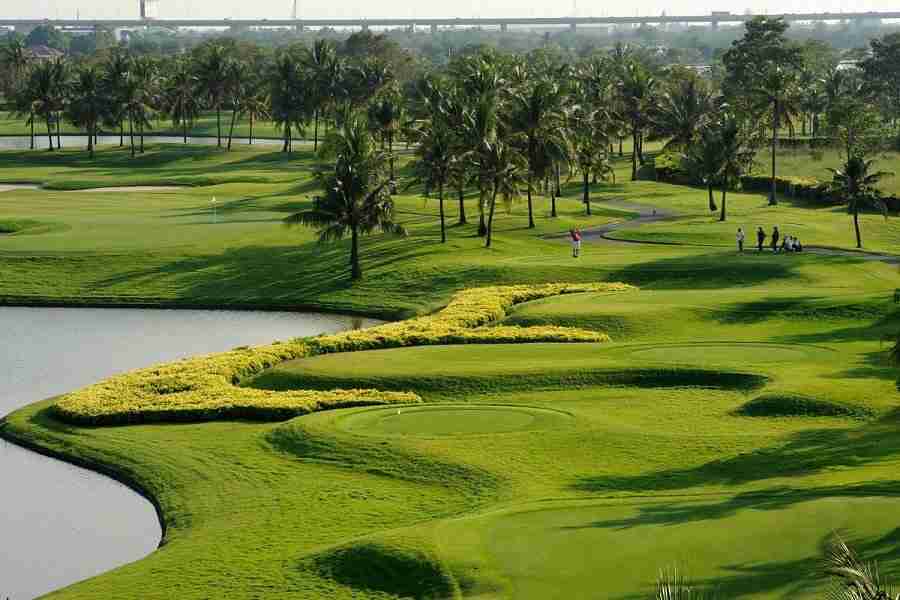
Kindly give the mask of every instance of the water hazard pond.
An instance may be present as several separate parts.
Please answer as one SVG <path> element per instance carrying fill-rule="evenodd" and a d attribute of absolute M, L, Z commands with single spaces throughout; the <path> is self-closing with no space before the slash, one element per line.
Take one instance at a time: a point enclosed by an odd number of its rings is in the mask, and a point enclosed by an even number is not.
<path fill-rule="evenodd" d="M 0 416 L 32 402 L 63 393 L 118 372 L 192 355 L 226 350 L 239 346 L 367 326 L 377 321 L 344 316 L 306 313 L 170 310 L 0 307 Z M 155 550 L 162 533 L 152 504 L 128 488 L 103 476 L 27 451 L 0 440 L 0 600 L 27 600 L 140 558 Z"/>

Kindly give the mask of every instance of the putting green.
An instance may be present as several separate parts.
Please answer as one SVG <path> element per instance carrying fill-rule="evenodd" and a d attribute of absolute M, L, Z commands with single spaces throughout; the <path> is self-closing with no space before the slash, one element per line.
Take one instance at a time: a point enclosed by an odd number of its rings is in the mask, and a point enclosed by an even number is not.
<path fill-rule="evenodd" d="M 367 409 L 353 412 L 338 420 L 338 428 L 357 433 L 381 436 L 401 435 L 408 436 L 445 436 L 491 434 L 558 427 L 573 421 L 571 414 L 560 411 L 522 406 L 482 405 L 431 405 Z"/>
<path fill-rule="evenodd" d="M 630 357 L 646 361 L 672 363 L 713 363 L 734 362 L 752 364 L 775 363 L 789 363 L 820 360 L 831 358 L 835 351 L 825 347 L 801 344 L 780 344 L 749 342 L 699 342 L 682 344 L 662 344 L 634 346 L 615 349 L 617 353 L 626 354 Z"/>
<path fill-rule="evenodd" d="M 510 587 L 505 596 L 523 600 L 549 600 L 574 598 L 572 590 L 602 589 L 603 599 L 650 598 L 658 569 L 675 565 L 697 583 L 715 586 L 721 598 L 785 599 L 819 597 L 826 582 L 819 574 L 822 541 L 835 531 L 852 532 L 856 543 L 878 545 L 887 523 L 896 523 L 896 499 L 881 497 L 851 497 L 810 499 L 787 493 L 749 497 L 711 496 L 702 501 L 685 502 L 607 501 L 507 512 L 450 522 L 437 531 L 438 542 L 450 556 L 459 550 L 458 540 L 478 539 L 489 564 Z M 883 567 L 892 568 L 897 555 L 891 550 L 881 555 Z"/>

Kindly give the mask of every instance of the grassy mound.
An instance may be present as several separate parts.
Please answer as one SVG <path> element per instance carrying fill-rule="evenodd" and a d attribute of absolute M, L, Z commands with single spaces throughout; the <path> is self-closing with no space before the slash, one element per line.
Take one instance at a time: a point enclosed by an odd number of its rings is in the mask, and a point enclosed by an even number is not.
<path fill-rule="evenodd" d="M 364 543 L 329 551 L 308 561 L 308 565 L 321 577 L 336 581 L 344 585 L 368 592 L 379 592 L 393 597 L 436 600 L 459 597 L 458 586 L 451 575 L 432 557 L 420 551 L 398 548 L 375 543 Z"/>
<path fill-rule="evenodd" d="M 686 387 L 748 391 L 763 387 L 768 380 L 764 375 L 708 369 L 680 368 L 633 368 L 629 369 L 583 368 L 564 370 L 550 367 L 541 372 L 522 371 L 481 375 L 452 373 L 444 375 L 391 375 L 366 377 L 342 376 L 333 372 L 319 373 L 307 370 L 307 360 L 285 362 L 249 380 L 244 385 L 257 389 L 278 392 L 286 392 L 303 388 L 325 390 L 337 387 L 374 387 L 385 390 L 410 390 L 421 395 L 454 396 L 518 391 L 566 389 L 596 386 L 620 386 L 646 388 L 663 388 Z"/>
<path fill-rule="evenodd" d="M 871 416 L 871 411 L 863 407 L 853 406 L 810 397 L 799 394 L 785 392 L 783 393 L 772 393 L 760 395 L 746 403 L 737 410 L 737 414 L 742 416 L 761 417 L 781 417 L 792 416 L 815 417 L 842 417 L 863 418 Z"/>
<path fill-rule="evenodd" d="M 428 436 L 497 434 L 559 427 L 573 422 L 571 414 L 558 411 L 525 406 L 512 406 L 467 404 L 433 405 L 363 410 L 355 412 L 340 419 L 337 424 L 342 429 L 364 435 L 386 436 L 405 435 L 430 437 Z"/>

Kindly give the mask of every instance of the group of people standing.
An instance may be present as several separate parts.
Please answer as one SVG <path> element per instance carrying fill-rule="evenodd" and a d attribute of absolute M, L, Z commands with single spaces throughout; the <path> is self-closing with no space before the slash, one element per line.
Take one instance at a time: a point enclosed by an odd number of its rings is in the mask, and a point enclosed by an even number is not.
<path fill-rule="evenodd" d="M 762 252 L 764 246 L 767 238 L 770 239 L 769 245 L 774 253 L 783 252 L 799 252 L 803 250 L 802 244 L 797 237 L 788 235 L 782 236 L 777 226 L 774 227 L 770 238 L 760 225 L 756 232 L 758 252 Z M 745 238 L 745 234 L 742 228 L 738 228 L 736 238 L 739 252 L 743 252 Z M 779 247 L 779 240 L 781 244 Z"/>

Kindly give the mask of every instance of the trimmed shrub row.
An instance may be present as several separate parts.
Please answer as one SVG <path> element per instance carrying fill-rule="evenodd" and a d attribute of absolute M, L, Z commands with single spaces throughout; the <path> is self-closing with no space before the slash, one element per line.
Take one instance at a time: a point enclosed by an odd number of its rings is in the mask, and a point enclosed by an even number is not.
<path fill-rule="evenodd" d="M 580 292 L 613 292 L 635 289 L 625 283 L 576 285 L 558 284 L 480 288 L 458 292 L 445 309 L 435 314 L 366 329 L 235 350 L 219 354 L 197 357 L 122 374 L 63 396 L 51 409 L 54 415 L 68 422 L 84 425 L 103 425 L 169 421 L 203 421 L 237 418 L 268 420 L 281 420 L 319 410 L 366 405 L 421 402 L 421 398 L 414 393 L 371 390 L 307 390 L 273 391 L 236 387 L 240 380 L 285 361 L 321 354 L 417 345 L 528 342 L 606 342 L 608 335 L 599 332 L 563 327 L 486 327 L 492 322 L 502 319 L 513 305 L 550 296 Z"/>

